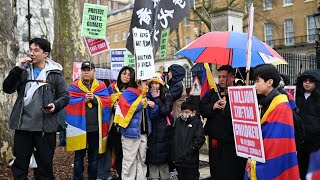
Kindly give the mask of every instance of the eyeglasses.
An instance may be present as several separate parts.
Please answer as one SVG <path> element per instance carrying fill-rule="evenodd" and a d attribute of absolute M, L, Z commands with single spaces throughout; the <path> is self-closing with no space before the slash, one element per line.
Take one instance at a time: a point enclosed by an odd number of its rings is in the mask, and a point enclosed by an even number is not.
<path fill-rule="evenodd" d="M 29 55 L 31 53 L 37 54 L 42 51 L 40 50 L 42 49 L 36 48 L 34 49 L 30 49 L 27 51 Z"/>
<path fill-rule="evenodd" d="M 310 79 L 304 79 L 303 82 L 305 83 L 309 82 L 310 83 L 314 83 L 314 80 Z"/>

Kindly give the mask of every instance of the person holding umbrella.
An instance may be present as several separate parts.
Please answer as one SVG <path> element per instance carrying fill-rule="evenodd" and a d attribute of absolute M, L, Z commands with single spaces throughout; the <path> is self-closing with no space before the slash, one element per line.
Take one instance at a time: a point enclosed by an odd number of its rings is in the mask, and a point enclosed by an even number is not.
<path fill-rule="evenodd" d="M 236 153 L 235 147 L 230 108 L 228 100 L 227 91 L 227 86 L 234 86 L 235 72 L 233 68 L 229 65 L 222 65 L 218 70 L 218 75 L 219 83 L 218 88 L 219 92 L 215 92 L 214 88 L 207 92 L 205 96 L 201 100 L 199 106 L 200 113 L 204 118 L 208 118 L 205 127 L 205 132 L 209 137 L 209 159 L 211 178 L 216 180 L 225 179 L 232 180 L 243 179 L 244 175 L 244 170 L 246 163 L 246 159 L 237 156 Z"/>

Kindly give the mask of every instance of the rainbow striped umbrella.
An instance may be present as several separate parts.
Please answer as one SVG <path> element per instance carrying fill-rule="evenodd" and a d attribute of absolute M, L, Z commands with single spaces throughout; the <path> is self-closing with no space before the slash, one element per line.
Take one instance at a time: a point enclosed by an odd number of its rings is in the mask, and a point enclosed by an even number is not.
<path fill-rule="evenodd" d="M 223 65 L 230 64 L 233 68 L 242 67 L 246 67 L 246 51 L 248 35 L 247 33 L 234 32 L 230 31 L 224 31 L 222 32 L 216 31 L 207 33 L 195 40 L 176 53 L 176 55 L 180 55 L 185 57 L 191 60 L 196 63 L 210 63 L 214 64 Z M 252 36 L 251 63 L 251 67 L 255 67 L 257 65 L 267 63 L 275 65 L 282 64 L 287 64 L 287 62 L 273 49 L 271 47 L 254 36 Z"/>

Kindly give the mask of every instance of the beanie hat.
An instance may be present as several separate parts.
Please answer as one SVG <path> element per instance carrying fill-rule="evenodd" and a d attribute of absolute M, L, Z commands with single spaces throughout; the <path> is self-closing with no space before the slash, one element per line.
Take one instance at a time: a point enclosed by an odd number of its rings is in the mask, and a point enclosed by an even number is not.
<path fill-rule="evenodd" d="M 163 73 L 158 72 L 154 74 L 156 75 L 152 78 L 151 79 L 150 81 L 152 82 L 153 81 L 157 82 L 164 86 L 165 84 L 164 77 Z"/>

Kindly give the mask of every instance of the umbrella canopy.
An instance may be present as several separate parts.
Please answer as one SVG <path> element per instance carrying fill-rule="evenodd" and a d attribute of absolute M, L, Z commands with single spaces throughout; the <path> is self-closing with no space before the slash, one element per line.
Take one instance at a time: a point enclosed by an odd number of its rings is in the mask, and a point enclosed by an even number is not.
<path fill-rule="evenodd" d="M 247 46 L 248 34 L 244 33 L 228 31 L 219 32 L 218 30 L 214 32 L 209 32 L 192 42 L 176 53 L 176 55 L 180 55 L 185 57 L 191 60 L 196 63 L 209 63 L 222 65 L 229 64 L 234 68 L 239 67 L 246 67 L 246 50 Z M 251 67 L 253 67 L 260 64 L 269 63 L 276 65 L 279 64 L 288 64 L 278 53 L 265 43 L 260 40 L 254 36 L 252 36 L 252 48 Z"/>

